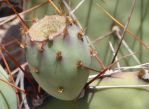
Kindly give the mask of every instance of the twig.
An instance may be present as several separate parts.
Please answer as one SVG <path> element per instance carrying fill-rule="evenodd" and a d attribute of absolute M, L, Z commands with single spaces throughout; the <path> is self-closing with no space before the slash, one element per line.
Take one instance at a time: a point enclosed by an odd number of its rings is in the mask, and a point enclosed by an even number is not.
<path fill-rule="evenodd" d="M 120 34 L 120 28 L 117 26 L 113 26 L 112 31 L 114 31 L 116 35 L 119 39 L 120 41 L 122 36 Z M 124 38 L 122 42 L 122 43 L 128 51 L 129 53 L 133 53 L 133 52 L 126 42 L 125 42 Z M 137 57 L 135 56 L 137 55 L 132 55 L 132 56 L 137 63 L 137 64 L 141 64 L 141 63 Z"/>
<path fill-rule="evenodd" d="M 115 56 L 113 58 L 111 63 L 113 63 L 114 62 L 117 55 L 122 44 L 123 38 L 124 40 L 125 33 L 128 27 L 130 20 L 132 16 L 133 11 L 135 6 L 136 0 L 133 0 L 132 5 L 130 11 L 130 15 L 129 13 L 128 19 L 125 25 L 123 32 L 121 36 L 121 39 L 118 45 L 118 47 L 116 51 Z"/>
<path fill-rule="evenodd" d="M 88 82 L 86 84 L 84 88 L 86 89 L 86 87 L 87 89 L 89 85 L 97 79 L 101 78 L 105 73 L 108 69 L 109 68 L 107 68 L 103 70 L 99 73 L 92 79 Z"/>
<path fill-rule="evenodd" d="M 113 46 L 111 42 L 112 41 L 109 41 L 109 45 L 113 53 L 113 55 L 115 55 L 115 51 Z M 118 70 L 120 67 L 120 63 L 118 61 L 117 64 Z M 115 60 L 117 61 L 118 59 L 117 55 Z"/>

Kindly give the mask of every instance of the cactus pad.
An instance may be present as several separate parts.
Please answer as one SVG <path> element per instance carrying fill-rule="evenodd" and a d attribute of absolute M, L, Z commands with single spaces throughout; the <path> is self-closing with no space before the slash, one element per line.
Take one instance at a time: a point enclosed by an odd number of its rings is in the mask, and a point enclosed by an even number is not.
<path fill-rule="evenodd" d="M 93 109 L 148 109 L 149 105 L 149 87 L 135 88 L 131 87 L 133 88 L 110 88 L 92 89 L 87 92 L 86 93 L 85 97 L 81 99 L 76 102 L 72 101 L 71 102 L 58 100 L 53 98 L 54 99 L 50 99 L 48 103 L 41 107 L 39 108 L 42 109 L 51 109 Z M 146 82 L 138 78 L 137 75 L 138 72 L 123 72 L 116 74 L 112 75 L 112 79 L 111 77 L 108 77 L 104 78 L 100 83 L 99 80 L 98 80 L 91 84 L 91 86 L 114 86 L 123 86 L 121 87 L 128 85 L 128 86 L 133 85 L 138 85 L 136 86 L 143 85 L 148 85 L 148 82 Z"/>
<path fill-rule="evenodd" d="M 0 82 L 0 108 L 3 109 L 17 109 L 17 102 L 16 93 L 14 89 L 9 85 L 1 81 Z M 6 81 L 8 81 L 8 77 L 9 78 L 7 74 L 0 65 L 0 78 Z"/>

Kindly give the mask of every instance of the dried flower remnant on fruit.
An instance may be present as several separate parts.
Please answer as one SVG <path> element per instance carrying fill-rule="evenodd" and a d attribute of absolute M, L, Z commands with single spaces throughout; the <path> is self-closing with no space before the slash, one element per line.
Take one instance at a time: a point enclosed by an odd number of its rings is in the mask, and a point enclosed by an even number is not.
<path fill-rule="evenodd" d="M 54 15 L 52 16 L 45 16 L 45 17 L 34 24 L 33 24 L 29 30 L 29 34 L 32 41 L 43 41 L 49 39 L 51 40 L 52 39 L 57 35 L 61 34 L 65 28 L 66 26 L 66 18 L 64 16 Z"/>

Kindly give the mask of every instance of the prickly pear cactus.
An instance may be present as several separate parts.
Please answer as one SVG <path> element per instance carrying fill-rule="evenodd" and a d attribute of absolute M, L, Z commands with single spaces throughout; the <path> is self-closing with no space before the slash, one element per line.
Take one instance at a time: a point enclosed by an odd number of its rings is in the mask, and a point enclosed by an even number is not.
<path fill-rule="evenodd" d="M 3 109 L 17 109 L 17 102 L 16 93 L 14 89 L 9 85 L 1 81 L 0 82 L 0 108 Z M 8 76 L 6 72 L 5 72 L 1 66 L 0 67 L 0 78 L 6 81 L 8 81 Z"/>
<path fill-rule="evenodd" d="M 87 91 L 84 97 L 84 98 L 78 100 L 74 102 L 75 101 L 63 101 L 55 99 L 54 98 L 49 100 L 47 104 L 46 104 L 41 107 L 37 108 L 38 109 L 49 109 L 50 106 L 50 109 L 93 109 L 148 109 L 149 105 L 149 88 L 147 87 L 139 87 L 141 85 L 147 85 L 148 83 L 138 78 L 138 72 L 122 72 L 124 73 L 113 74 L 112 77 L 108 77 L 104 78 L 100 83 L 98 80 L 94 82 L 91 86 L 102 86 L 106 87 L 107 86 L 111 86 L 111 89 L 110 87 L 108 88 L 91 89 Z M 138 88 L 137 87 L 135 88 L 131 86 L 133 86 L 138 86 Z M 115 88 L 113 87 L 112 89 L 112 86 L 115 86 Z M 128 86 L 127 88 L 124 86 Z"/>
<path fill-rule="evenodd" d="M 33 76 L 35 79 L 44 90 L 53 96 L 60 99 L 65 100 L 71 100 L 76 99 L 79 95 L 85 84 L 88 78 L 89 71 L 82 66 L 86 65 L 84 66 L 90 66 L 91 62 L 90 51 L 86 38 L 80 29 L 71 19 L 64 16 L 57 15 L 54 15 L 50 16 L 46 16 L 42 19 L 33 24 L 29 30 L 27 39 L 27 46 L 26 50 L 27 60 L 29 64 L 29 67 Z"/>

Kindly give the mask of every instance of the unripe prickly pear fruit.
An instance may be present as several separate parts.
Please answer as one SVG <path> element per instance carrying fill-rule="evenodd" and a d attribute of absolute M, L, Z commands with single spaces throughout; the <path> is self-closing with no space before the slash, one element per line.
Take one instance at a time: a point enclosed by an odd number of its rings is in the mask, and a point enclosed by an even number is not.
<path fill-rule="evenodd" d="M 27 60 L 28 61 L 30 70 L 34 78 L 45 91 L 55 97 L 64 100 L 72 100 L 78 97 L 86 82 L 88 78 L 88 70 L 83 67 L 84 65 L 86 66 L 90 66 L 91 62 L 90 51 L 86 38 L 79 27 L 74 23 L 67 19 L 67 17 L 58 15 L 53 15 L 51 16 L 45 16 L 45 17 L 34 24 L 33 24 L 29 30 L 27 39 L 27 46 L 26 50 Z"/>
<path fill-rule="evenodd" d="M 6 83 L 2 81 L 0 81 L 0 109 L 17 109 L 17 99 L 15 89 L 14 89 L 9 85 Z M 0 67 L 0 79 L 1 79 L 8 82 L 8 80 L 9 78 L 7 74 L 1 66 Z"/>

